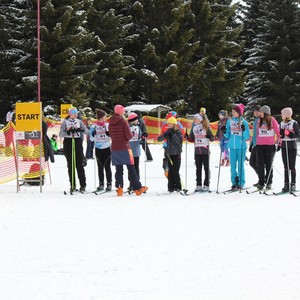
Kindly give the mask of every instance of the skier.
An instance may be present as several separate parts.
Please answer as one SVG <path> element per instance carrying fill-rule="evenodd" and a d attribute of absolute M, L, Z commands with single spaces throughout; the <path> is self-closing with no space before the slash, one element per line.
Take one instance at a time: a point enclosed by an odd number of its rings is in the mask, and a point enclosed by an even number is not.
<path fill-rule="evenodd" d="M 167 122 L 170 117 L 174 117 L 176 120 L 177 114 L 177 112 L 175 111 L 172 111 L 168 112 L 162 124 L 161 135 L 166 132 L 169 128 L 168 122 Z M 163 166 L 165 177 L 169 178 L 168 177 L 168 160 L 166 152 L 167 146 L 167 142 L 168 141 L 164 140 L 163 147 L 165 151 L 164 150 Z M 184 129 L 182 125 L 178 120 L 177 122 L 177 126 L 181 131 L 183 136 L 184 132 L 183 131 Z"/>
<path fill-rule="evenodd" d="M 177 192 L 181 191 L 181 181 L 179 172 L 181 163 L 182 141 L 182 134 L 178 126 L 177 121 L 175 117 L 169 117 L 167 120 L 168 129 L 158 137 L 158 141 L 166 140 L 165 155 L 167 159 L 168 173 L 168 192 L 172 192 L 176 191 Z"/>
<path fill-rule="evenodd" d="M 233 107 L 232 112 L 232 119 L 228 120 L 226 124 L 222 129 L 225 138 L 228 138 L 228 145 L 230 153 L 231 180 L 232 185 L 231 189 L 242 189 L 245 184 L 245 170 L 244 166 L 246 154 L 246 148 L 247 150 L 246 142 L 250 137 L 248 122 L 242 117 L 244 113 L 244 104 L 238 104 Z"/>
<path fill-rule="evenodd" d="M 258 184 L 254 185 L 259 189 L 263 189 L 265 185 L 267 189 L 271 189 L 273 177 L 272 166 L 276 148 L 275 144 L 277 139 L 277 151 L 279 151 L 281 147 L 281 141 L 280 137 L 279 126 L 275 118 L 271 114 L 271 110 L 269 106 L 265 105 L 260 108 L 261 115 L 257 124 L 256 133 L 256 139 L 258 174 L 259 180 Z"/>
<path fill-rule="evenodd" d="M 149 146 L 147 142 L 148 133 L 147 130 L 144 120 L 143 120 L 141 112 L 137 110 L 137 111 L 134 112 L 138 115 L 138 126 L 140 127 L 141 133 L 142 134 L 140 142 L 144 151 L 145 151 L 146 157 L 146 161 L 149 162 L 153 161 L 153 158 L 149 148 Z"/>
<path fill-rule="evenodd" d="M 93 159 L 94 147 L 94 141 L 91 140 L 89 136 L 87 137 L 87 141 L 86 156 L 85 154 L 87 160 L 88 159 Z M 86 127 L 87 127 L 89 131 L 93 123 L 92 119 L 89 116 L 86 120 L 86 125 L 87 123 Z"/>
<path fill-rule="evenodd" d="M 96 109 L 97 122 L 90 127 L 90 138 L 91 142 L 95 143 L 95 154 L 97 162 L 98 169 L 98 173 L 99 185 L 96 190 L 98 192 L 104 190 L 104 169 L 106 174 L 106 183 L 107 181 L 106 191 L 112 191 L 112 181 L 111 160 L 111 156 L 110 139 L 108 130 L 109 126 L 106 120 L 107 116 L 106 112 L 100 109 Z"/>
<path fill-rule="evenodd" d="M 83 164 L 83 150 L 81 138 L 81 134 L 84 133 L 87 135 L 90 134 L 88 130 L 81 120 L 77 119 L 78 111 L 76 107 L 71 107 L 69 110 L 69 116 L 62 122 L 59 135 L 62 138 L 64 138 L 63 145 L 64 155 L 66 156 L 70 186 L 71 186 L 70 191 L 72 192 L 76 190 L 75 175 L 75 168 L 76 168 L 80 184 L 80 191 L 84 192 L 86 188 L 86 178 L 84 169 Z M 71 162 L 74 161 L 75 165 Z M 75 161 L 73 160 L 75 156 Z"/>
<path fill-rule="evenodd" d="M 282 139 L 282 159 L 284 166 L 284 186 L 282 190 L 284 192 L 292 191 L 291 192 L 296 191 L 296 171 L 295 164 L 296 166 L 297 146 L 297 138 L 299 138 L 299 126 L 297 121 L 293 120 L 292 117 L 293 112 L 291 107 L 287 107 L 281 110 L 282 120 L 280 124 L 280 135 Z M 291 181 L 289 179 L 291 175 Z"/>
<path fill-rule="evenodd" d="M 257 153 L 256 143 L 257 129 L 257 124 L 260 118 L 260 110 L 261 106 L 260 105 L 256 105 L 254 108 L 253 115 L 254 113 L 253 129 L 253 133 L 252 138 L 250 142 L 249 151 L 251 153 L 250 158 L 250 166 L 253 168 L 257 175 L 258 175 Z M 259 184 L 260 183 L 257 183 L 253 185 L 255 186 Z"/>
<path fill-rule="evenodd" d="M 123 165 L 127 166 L 130 185 L 134 191 L 137 196 L 138 196 L 147 191 L 148 187 L 146 186 L 142 186 L 137 176 L 134 166 L 134 161 L 132 151 L 129 145 L 129 141 L 132 137 L 129 126 L 124 118 L 125 112 L 125 108 L 121 105 L 116 105 L 114 108 L 114 113 L 110 119 L 109 132 L 112 142 L 111 148 L 112 154 L 112 164 L 116 166 L 115 181 L 115 185 L 117 189 L 117 196 L 123 196 Z"/>
<path fill-rule="evenodd" d="M 185 134 L 185 138 L 187 138 L 189 142 L 194 142 L 195 150 L 196 177 L 196 187 L 195 192 L 208 191 L 209 189 L 209 143 L 214 140 L 214 138 L 206 118 L 199 114 L 194 115 L 194 119 L 191 130 L 190 135 Z M 204 166 L 205 174 L 204 184 L 202 188 L 202 166 Z"/>
<path fill-rule="evenodd" d="M 141 130 L 138 124 L 139 121 L 138 116 L 136 113 L 131 113 L 128 117 L 128 122 L 130 127 L 130 131 L 132 135 L 132 137 L 129 142 L 131 150 L 132 150 L 134 161 L 134 165 L 138 179 L 140 180 L 139 160 L 141 153 L 141 146 L 140 142 L 142 134 Z M 133 188 L 129 187 L 128 189 L 129 193 L 132 189 Z"/>
<path fill-rule="evenodd" d="M 216 140 L 219 141 L 220 148 L 222 160 L 221 158 L 221 165 L 224 166 L 224 165 L 229 166 L 230 164 L 229 154 L 228 143 L 228 139 L 224 137 L 224 135 L 221 129 L 222 127 L 226 125 L 228 118 L 228 114 L 226 110 L 220 110 L 218 114 L 219 119 L 218 124 L 218 126 L 216 134 Z"/>

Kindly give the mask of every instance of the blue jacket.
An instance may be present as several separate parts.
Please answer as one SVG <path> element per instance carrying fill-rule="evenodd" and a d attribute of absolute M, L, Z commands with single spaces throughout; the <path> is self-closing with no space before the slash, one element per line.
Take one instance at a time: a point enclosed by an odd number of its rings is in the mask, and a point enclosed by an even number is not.
<path fill-rule="evenodd" d="M 254 120 L 253 125 L 253 134 L 252 139 L 250 143 L 251 146 L 256 146 L 256 138 L 257 132 L 255 131 L 257 131 L 256 127 L 257 129 L 257 125 L 259 118 L 260 117 L 256 117 Z"/>
<path fill-rule="evenodd" d="M 134 157 L 139 157 L 141 154 L 141 150 L 140 141 L 142 134 L 141 128 L 137 125 L 132 124 L 130 125 L 130 129 L 132 136 L 132 137 L 129 142 L 131 150 L 132 150 L 133 156 Z"/>
<path fill-rule="evenodd" d="M 228 144 L 228 148 L 233 149 L 245 149 L 247 148 L 246 141 L 250 139 L 250 134 L 248 122 L 246 121 L 242 118 L 232 118 L 227 121 L 226 126 L 226 133 L 225 131 L 224 137 L 228 138 L 229 139 Z M 245 129 L 244 131 L 242 130 L 241 125 L 245 125 Z"/>

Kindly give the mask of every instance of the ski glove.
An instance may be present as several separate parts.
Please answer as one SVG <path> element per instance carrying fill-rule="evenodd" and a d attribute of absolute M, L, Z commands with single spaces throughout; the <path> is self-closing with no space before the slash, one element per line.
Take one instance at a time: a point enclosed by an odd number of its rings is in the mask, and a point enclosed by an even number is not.
<path fill-rule="evenodd" d="M 189 136 L 188 133 L 185 133 L 184 136 L 185 139 L 188 139 Z"/>
<path fill-rule="evenodd" d="M 293 139 L 295 135 L 294 132 L 290 132 L 288 135 L 289 138 Z"/>
<path fill-rule="evenodd" d="M 96 132 L 95 128 L 92 132 L 92 136 L 93 138 L 96 134 Z"/>
<path fill-rule="evenodd" d="M 284 129 L 280 129 L 280 138 L 284 138 Z"/>
<path fill-rule="evenodd" d="M 108 136 L 110 136 L 109 131 L 105 131 L 105 134 Z"/>
<path fill-rule="evenodd" d="M 147 138 L 148 137 L 148 133 L 146 132 L 144 132 L 143 135 L 144 138 Z"/>
<path fill-rule="evenodd" d="M 250 145 L 249 148 L 249 152 L 251 153 L 253 146 L 254 145 Z"/>
<path fill-rule="evenodd" d="M 277 152 L 281 150 L 281 146 L 279 145 L 277 145 L 277 149 L 276 150 Z"/>
<path fill-rule="evenodd" d="M 245 125 L 243 123 L 241 126 L 242 131 L 244 132 L 245 130 Z"/>

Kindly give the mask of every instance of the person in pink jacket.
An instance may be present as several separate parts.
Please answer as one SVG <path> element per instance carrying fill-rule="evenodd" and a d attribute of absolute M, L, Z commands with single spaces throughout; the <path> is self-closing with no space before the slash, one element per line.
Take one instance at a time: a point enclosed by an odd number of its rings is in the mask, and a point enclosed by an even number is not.
<path fill-rule="evenodd" d="M 273 177 L 272 166 L 275 152 L 281 150 L 281 143 L 279 126 L 275 118 L 271 114 L 271 110 L 269 106 L 265 105 L 260 108 L 261 116 L 257 123 L 256 130 L 256 138 L 258 173 L 259 181 L 255 185 L 258 189 L 262 189 L 266 186 L 266 189 L 271 189 Z"/>

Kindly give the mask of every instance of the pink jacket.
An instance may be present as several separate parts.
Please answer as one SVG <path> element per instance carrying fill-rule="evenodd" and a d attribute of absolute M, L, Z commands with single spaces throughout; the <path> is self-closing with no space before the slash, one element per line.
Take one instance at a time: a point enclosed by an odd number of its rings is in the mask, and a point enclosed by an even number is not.
<path fill-rule="evenodd" d="M 267 126 L 264 122 L 261 127 L 259 127 L 260 123 L 259 119 L 256 128 L 256 144 L 259 145 L 272 145 L 276 144 L 276 142 L 280 145 L 281 145 L 280 132 L 279 126 L 275 118 L 273 116 L 272 119 L 271 130 L 268 130 Z"/>

